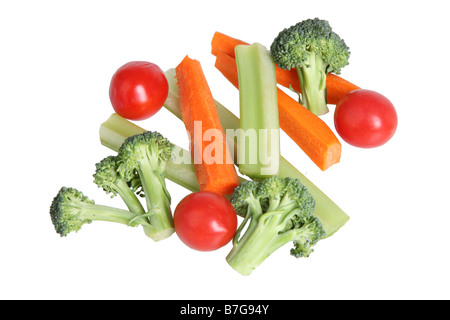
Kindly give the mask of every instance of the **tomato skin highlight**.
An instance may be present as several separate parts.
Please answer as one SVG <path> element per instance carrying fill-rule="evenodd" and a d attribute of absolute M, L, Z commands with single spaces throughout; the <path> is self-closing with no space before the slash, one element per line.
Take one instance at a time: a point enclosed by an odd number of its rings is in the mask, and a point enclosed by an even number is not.
<path fill-rule="evenodd" d="M 219 249 L 228 243 L 233 238 L 237 228 L 237 216 L 230 202 L 224 197 L 215 193 L 204 191 L 200 191 L 188 195 L 180 201 L 174 212 L 174 224 L 176 232 L 181 241 L 189 247 L 198 251 L 211 251 Z"/>
<path fill-rule="evenodd" d="M 378 147 L 386 143 L 392 138 L 396 131 L 398 124 L 398 117 L 394 106 L 386 97 L 374 91 L 365 89 L 359 89 L 349 93 L 337 104 L 334 115 L 334 122 L 336 130 L 342 139 L 351 145 L 362 148 L 373 148 Z"/>
<path fill-rule="evenodd" d="M 125 118 L 131 120 L 144 120 L 151 117 L 161 109 L 168 95 L 168 82 L 163 71 L 154 63 L 143 61 L 131 61 L 120 67 L 114 74 L 111 80 L 109 91 L 109 95 L 112 106 L 116 113 Z"/>

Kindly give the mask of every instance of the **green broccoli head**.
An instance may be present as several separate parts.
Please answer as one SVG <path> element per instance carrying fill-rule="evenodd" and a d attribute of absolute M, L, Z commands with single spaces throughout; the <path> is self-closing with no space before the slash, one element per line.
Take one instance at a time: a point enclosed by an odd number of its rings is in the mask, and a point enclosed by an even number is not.
<path fill-rule="evenodd" d="M 62 187 L 57 194 L 51 204 L 50 211 L 51 219 L 57 233 L 63 236 L 67 236 L 68 233 L 73 232 L 78 232 L 84 224 L 92 222 L 92 220 L 84 217 L 81 213 L 83 207 L 93 205 L 96 203 L 81 192 L 74 188 Z"/>
<path fill-rule="evenodd" d="M 231 197 L 230 201 L 236 212 L 239 216 L 244 217 L 247 215 L 249 205 L 259 204 L 259 197 L 258 192 L 259 182 L 246 180 L 241 183 L 234 191 Z"/>
<path fill-rule="evenodd" d="M 112 197 L 116 196 L 117 192 L 116 183 L 120 178 L 117 172 L 117 167 L 116 156 L 108 156 L 96 164 L 96 170 L 93 176 L 94 178 L 94 182 L 98 187 L 103 189 L 107 193 L 112 195 Z"/>
<path fill-rule="evenodd" d="M 319 219 L 316 217 L 311 216 L 309 219 L 303 219 L 298 223 L 301 223 L 301 228 L 295 227 L 296 230 L 300 230 L 300 233 L 293 242 L 294 246 L 290 251 L 291 255 L 297 258 L 304 257 L 308 257 L 314 251 L 313 248 L 314 245 L 325 236 L 325 232 Z"/>
<path fill-rule="evenodd" d="M 94 221 L 106 221 L 119 223 L 134 227 L 140 225 L 144 227 L 151 227 L 146 219 L 137 214 L 124 210 L 107 206 L 95 204 L 94 200 L 90 199 L 81 192 L 74 188 L 68 187 L 62 187 L 54 198 L 50 207 L 50 212 L 51 220 L 57 233 L 63 237 L 72 232 L 77 232 L 81 229 L 83 225 L 92 223 Z"/>
<path fill-rule="evenodd" d="M 271 54 L 275 63 L 282 69 L 287 69 L 296 68 L 300 85 L 301 103 L 312 112 L 317 115 L 321 115 L 326 114 L 329 110 L 327 106 L 326 91 L 326 77 L 327 73 L 332 72 L 339 74 L 342 68 L 348 64 L 350 53 L 348 46 L 345 43 L 331 28 L 328 21 L 316 18 L 302 21 L 280 32 L 273 42 L 270 48 Z"/>
<path fill-rule="evenodd" d="M 93 175 L 95 184 L 113 197 L 119 195 L 132 213 L 142 214 L 146 213 L 137 195 L 144 196 L 141 183 L 140 178 L 136 171 L 131 180 L 127 181 L 118 172 L 118 156 L 108 156 L 96 164 L 96 170 Z"/>
<path fill-rule="evenodd" d="M 267 204 L 276 202 L 275 203 L 276 206 L 279 203 L 287 190 L 286 187 L 286 179 L 281 179 L 274 176 L 261 182 L 258 187 L 258 197 L 263 203 Z"/>
<path fill-rule="evenodd" d="M 136 177 L 136 170 L 138 170 L 140 163 L 149 161 L 152 169 L 157 171 L 161 175 L 165 175 L 165 170 L 166 164 L 171 158 L 174 145 L 166 138 L 157 132 L 147 131 L 146 132 L 132 136 L 127 138 L 121 146 L 118 153 L 119 160 L 119 165 L 118 170 L 124 179 L 129 181 Z"/>
<path fill-rule="evenodd" d="M 99 162 L 95 164 L 96 169 L 93 175 L 94 179 L 94 182 L 98 187 L 103 189 L 107 194 L 111 194 L 111 197 L 114 197 L 118 194 L 125 194 L 123 189 L 128 188 L 133 192 L 139 195 L 144 196 L 142 189 L 142 185 L 139 176 L 136 171 L 132 172 L 131 178 L 127 176 L 131 180 L 126 180 L 119 174 L 118 169 L 118 156 L 108 156 Z"/>
<path fill-rule="evenodd" d="M 326 72 L 340 73 L 342 68 L 348 65 L 350 53 L 349 48 L 344 41 L 332 29 L 328 21 L 316 18 L 304 20 L 280 32 L 271 45 L 270 50 L 275 63 L 281 68 L 288 69 L 309 65 L 311 53 L 314 53 L 322 58 L 326 66 Z"/>
<path fill-rule="evenodd" d="M 302 213 L 302 217 L 309 219 L 312 216 L 315 209 L 315 201 L 305 186 L 301 183 L 299 179 L 296 179 L 288 177 L 283 179 L 285 182 L 285 189 L 284 200 L 286 204 L 293 201 L 298 208 Z"/>
<path fill-rule="evenodd" d="M 167 139 L 157 132 L 148 131 L 132 136 L 126 139 L 121 146 L 118 152 L 117 161 L 118 163 L 117 172 L 124 180 L 129 181 L 132 188 L 141 187 L 146 201 L 148 218 L 154 230 L 153 234 L 148 233 L 149 236 L 158 241 L 169 236 L 174 232 L 172 212 L 170 207 L 171 201 L 171 196 L 167 189 L 165 182 L 167 162 L 171 160 L 174 145 Z M 139 178 L 137 181 L 136 174 Z"/>
<path fill-rule="evenodd" d="M 298 179 L 286 178 L 286 192 L 284 198 L 287 204 L 294 200 L 296 207 L 293 212 L 299 212 L 294 214 L 293 213 L 291 220 L 286 224 L 286 228 L 282 232 L 292 232 L 297 233 L 293 240 L 294 248 L 290 250 L 290 254 L 298 258 L 303 257 L 308 257 L 313 251 L 313 246 L 321 239 L 325 236 L 325 231 L 319 219 L 314 216 L 315 204 L 315 200 L 304 186 L 300 182 Z"/>
<path fill-rule="evenodd" d="M 260 182 L 246 181 L 236 188 L 230 202 L 238 214 L 245 217 L 236 234 L 233 244 L 233 248 L 227 258 L 228 263 L 235 269 L 243 274 L 249 274 L 261 263 L 276 250 L 292 240 L 294 247 L 290 253 L 296 257 L 308 257 L 313 250 L 312 247 L 326 234 L 319 219 L 313 215 L 315 207 L 315 201 L 304 185 L 297 179 L 287 177 L 281 178 L 275 176 Z M 248 222 L 247 229 L 241 238 L 241 232 Z"/>

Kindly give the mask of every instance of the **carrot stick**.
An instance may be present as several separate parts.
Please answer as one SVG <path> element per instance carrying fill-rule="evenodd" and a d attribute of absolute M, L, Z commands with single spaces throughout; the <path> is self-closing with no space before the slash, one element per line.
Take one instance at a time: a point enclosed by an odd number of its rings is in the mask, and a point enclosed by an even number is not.
<path fill-rule="evenodd" d="M 230 56 L 235 57 L 235 53 L 234 49 L 236 45 L 240 45 L 241 44 L 246 45 L 250 44 L 243 41 L 231 37 L 219 32 L 215 32 L 212 39 L 211 44 L 211 49 L 212 49 L 211 53 L 216 57 L 219 52 L 223 52 Z"/>
<path fill-rule="evenodd" d="M 320 169 L 324 171 L 333 165 L 340 162 L 341 152 L 341 144 L 337 138 L 325 122 L 306 108 L 302 106 L 288 95 L 279 89 L 278 98 L 279 108 L 283 110 L 279 112 L 279 118 L 280 126 L 283 130 L 309 157 Z"/>
<path fill-rule="evenodd" d="M 176 68 L 176 76 L 179 88 L 179 99 L 182 118 L 186 128 L 190 135 L 190 148 L 193 156 L 197 179 L 199 183 L 201 191 L 210 191 L 223 195 L 232 194 L 235 187 L 237 187 L 240 183 L 227 143 L 226 136 L 218 115 L 213 97 L 199 61 L 190 59 L 187 55 Z"/>
<path fill-rule="evenodd" d="M 281 129 L 299 146 L 320 169 L 324 171 L 334 164 L 340 162 L 341 152 L 341 144 L 335 135 L 325 122 L 281 90 L 278 89 L 279 124 Z M 215 65 L 218 70 L 237 88 L 239 88 L 236 62 L 234 58 L 222 52 L 217 54 Z"/>
<path fill-rule="evenodd" d="M 361 88 L 335 74 L 327 73 L 327 103 L 336 105 L 343 97 L 351 91 Z M 234 48 L 236 45 L 245 44 L 250 44 L 241 40 L 231 37 L 219 32 L 214 33 L 211 43 L 211 53 L 217 57 L 220 52 L 224 53 L 234 58 L 235 57 Z M 277 81 L 279 84 L 287 88 L 291 88 L 300 93 L 301 91 L 298 76 L 295 68 L 288 70 L 286 70 L 276 67 Z"/>
<path fill-rule="evenodd" d="M 327 73 L 327 103 L 337 105 L 341 99 L 347 95 L 350 92 L 361 88 L 348 81 L 337 75 L 332 73 Z"/>

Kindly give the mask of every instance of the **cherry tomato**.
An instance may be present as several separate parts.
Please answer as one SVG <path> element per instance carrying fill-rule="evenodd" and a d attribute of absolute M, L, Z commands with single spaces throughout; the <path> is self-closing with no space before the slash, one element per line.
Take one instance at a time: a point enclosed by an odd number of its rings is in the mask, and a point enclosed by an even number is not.
<path fill-rule="evenodd" d="M 181 200 L 174 212 L 174 224 L 176 232 L 181 241 L 191 248 L 200 251 L 212 251 L 220 248 L 227 244 L 233 237 L 236 231 L 237 225 L 237 217 L 233 207 L 226 198 L 218 194 L 206 191 L 201 191 L 190 194 Z"/>
<path fill-rule="evenodd" d="M 390 140 L 394 134 L 397 128 L 398 120 L 396 111 L 392 103 L 384 96 L 374 91 L 363 89 L 350 92 L 336 106 L 334 117 L 335 128 L 340 137 L 348 143 L 354 146 L 364 148 L 372 148 L 381 146 Z"/>
<path fill-rule="evenodd" d="M 110 99 L 115 112 L 121 116 L 130 120 L 143 120 L 152 116 L 161 109 L 168 95 L 168 82 L 163 71 L 155 64 L 144 61 L 132 61 L 123 65 L 116 71 L 111 80 L 109 91 Z"/>

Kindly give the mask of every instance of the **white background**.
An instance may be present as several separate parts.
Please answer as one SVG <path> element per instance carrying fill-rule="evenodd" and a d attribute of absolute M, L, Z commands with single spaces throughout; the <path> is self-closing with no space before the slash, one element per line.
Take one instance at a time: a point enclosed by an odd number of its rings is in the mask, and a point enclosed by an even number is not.
<path fill-rule="evenodd" d="M 0 5 L 0 88 L 2 154 L 1 158 L 0 281 L 0 298 L 12 299 L 450 299 L 449 213 L 449 85 L 447 71 L 449 23 L 443 1 L 226 1 L 80 1 L 3 1 Z M 76 187 L 99 203 L 121 206 L 119 199 L 111 199 L 92 183 L 94 164 L 112 152 L 99 144 L 98 127 L 112 112 L 108 92 L 110 78 L 118 67 L 131 60 L 148 60 L 165 69 L 175 67 L 186 54 L 200 61 L 215 98 L 234 112 L 238 112 L 238 92 L 214 67 L 214 58 L 210 53 L 210 42 L 214 32 L 219 31 L 248 42 L 259 42 L 268 46 L 280 30 L 305 18 L 326 18 L 351 48 L 350 65 L 343 69 L 342 77 L 362 87 L 380 92 L 390 99 L 398 109 L 399 125 L 396 135 L 387 145 L 371 150 L 354 148 L 343 142 L 342 161 L 325 172 L 320 171 L 286 135 L 282 136 L 282 154 L 349 214 L 351 220 L 332 237 L 319 243 L 310 258 L 297 260 L 289 255 L 289 245 L 270 256 L 250 277 L 243 277 L 227 265 L 225 258 L 230 246 L 208 253 L 194 251 L 183 245 L 175 235 L 163 242 L 154 243 L 140 230 L 110 223 L 94 223 L 65 238 L 60 238 L 55 232 L 48 213 L 51 201 L 62 185 Z M 188 147 L 185 130 L 181 122 L 164 109 L 154 117 L 138 123 L 143 128 L 159 131 L 180 146 Z M 174 207 L 188 192 L 169 182 Z M 332 121 L 334 106 L 330 106 L 330 113 L 322 118 L 334 129 Z"/>

